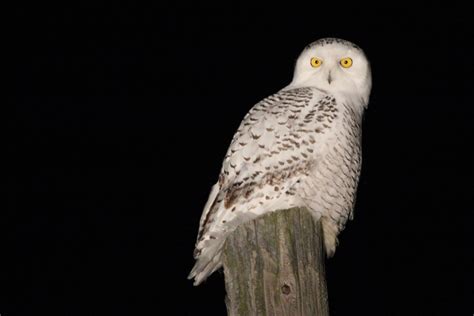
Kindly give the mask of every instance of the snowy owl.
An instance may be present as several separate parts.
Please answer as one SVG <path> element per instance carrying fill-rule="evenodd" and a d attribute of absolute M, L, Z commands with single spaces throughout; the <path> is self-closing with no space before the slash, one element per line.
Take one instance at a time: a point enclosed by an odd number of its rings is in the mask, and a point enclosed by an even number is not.
<path fill-rule="evenodd" d="M 196 286 L 221 266 L 221 253 L 226 237 L 239 225 L 269 212 L 296 207 L 306 207 L 317 221 L 321 219 L 325 249 L 328 256 L 333 256 L 337 243 L 337 236 L 343 230 L 348 219 L 352 219 L 358 181 L 361 168 L 361 128 L 363 112 L 367 106 L 371 88 L 371 73 L 369 63 L 363 51 L 353 43 L 341 39 L 325 38 L 309 44 L 297 59 L 292 82 L 286 87 L 256 104 L 244 118 L 232 140 L 224 161 L 217 183 L 213 186 L 202 215 L 194 255 L 196 263 L 189 276 Z"/>

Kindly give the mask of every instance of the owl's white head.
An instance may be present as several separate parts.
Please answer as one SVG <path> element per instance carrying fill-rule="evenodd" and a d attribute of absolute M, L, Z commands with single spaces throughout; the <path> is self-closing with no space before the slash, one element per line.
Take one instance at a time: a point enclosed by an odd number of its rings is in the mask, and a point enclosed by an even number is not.
<path fill-rule="evenodd" d="M 289 86 L 290 87 L 312 86 L 332 93 L 341 94 L 353 99 L 360 99 L 365 107 L 368 103 L 372 83 L 370 65 L 363 51 L 357 46 L 349 41 L 333 38 L 324 38 L 309 44 L 303 51 L 298 58 L 295 67 L 293 80 Z"/>

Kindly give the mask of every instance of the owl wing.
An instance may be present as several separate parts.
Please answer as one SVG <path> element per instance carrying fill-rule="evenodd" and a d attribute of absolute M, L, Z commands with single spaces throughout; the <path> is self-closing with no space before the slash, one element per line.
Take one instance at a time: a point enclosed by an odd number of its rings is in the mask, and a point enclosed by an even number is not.
<path fill-rule="evenodd" d="M 334 98 L 315 88 L 297 88 L 299 89 L 283 90 L 263 100 L 254 106 L 244 118 L 233 138 L 224 160 L 218 183 L 214 186 L 202 215 L 195 254 L 198 261 L 190 276 L 196 278 L 196 284 L 217 268 L 219 261 L 214 255 L 219 252 L 225 238 L 223 232 L 229 232 L 230 223 L 240 222 L 262 212 L 265 208 L 279 209 L 278 200 L 283 195 L 296 195 L 295 187 L 299 181 L 299 177 L 307 175 L 313 164 L 317 163 L 318 157 L 324 149 L 325 139 L 328 135 L 327 130 L 332 128 L 334 118 L 329 106 Z"/>
<path fill-rule="evenodd" d="M 220 177 L 221 187 L 227 190 L 224 198 L 224 207 L 228 209 L 251 195 L 255 187 L 260 187 L 265 183 L 279 183 L 292 172 L 314 160 L 318 153 L 317 146 L 323 143 L 317 141 L 318 135 L 317 131 L 309 129 L 318 110 L 312 106 L 319 99 L 321 92 L 315 89 L 307 88 L 284 90 L 263 100 L 251 109 L 244 119 L 233 139 L 224 161 Z"/>

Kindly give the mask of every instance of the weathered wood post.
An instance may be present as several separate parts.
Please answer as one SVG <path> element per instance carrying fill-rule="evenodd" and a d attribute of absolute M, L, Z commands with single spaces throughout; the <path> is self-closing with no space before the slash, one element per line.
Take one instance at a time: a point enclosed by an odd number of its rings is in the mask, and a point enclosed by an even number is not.
<path fill-rule="evenodd" d="M 223 259 L 227 296 L 226 301 L 228 315 L 289 315 L 293 316 L 312 315 L 329 316 L 327 292 L 324 267 L 325 255 L 322 240 L 322 231 L 320 222 L 316 222 L 306 209 L 295 208 L 271 213 L 238 227 L 227 239 L 224 250 Z"/>

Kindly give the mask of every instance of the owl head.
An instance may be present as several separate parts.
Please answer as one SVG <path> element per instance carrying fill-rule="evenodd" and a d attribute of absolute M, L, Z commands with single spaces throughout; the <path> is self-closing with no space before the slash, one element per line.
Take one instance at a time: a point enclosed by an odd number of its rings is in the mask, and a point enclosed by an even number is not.
<path fill-rule="evenodd" d="M 333 38 L 325 38 L 316 41 L 308 45 L 299 56 L 296 63 L 293 80 L 290 85 L 293 87 L 312 86 L 335 94 L 339 93 L 352 99 L 360 99 L 365 107 L 368 103 L 371 87 L 371 74 L 370 65 L 364 53 L 357 45 L 345 40 Z"/>

